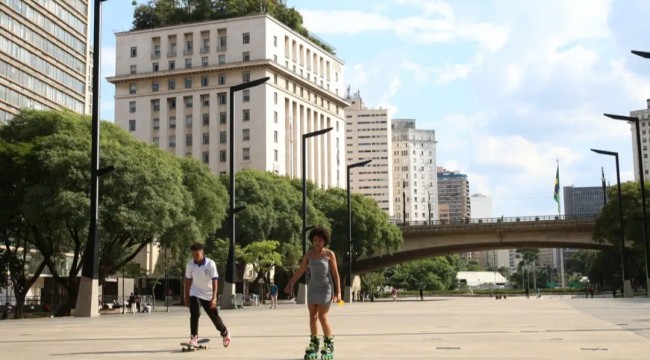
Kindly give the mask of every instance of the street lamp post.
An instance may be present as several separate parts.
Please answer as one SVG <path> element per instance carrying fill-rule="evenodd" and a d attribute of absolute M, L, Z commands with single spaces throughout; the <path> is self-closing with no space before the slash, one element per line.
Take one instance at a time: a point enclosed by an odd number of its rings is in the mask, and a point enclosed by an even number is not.
<path fill-rule="evenodd" d="M 591 149 L 591 151 L 599 154 L 613 156 L 615 157 L 617 180 L 617 195 L 619 215 L 619 220 L 621 251 L 621 266 L 623 285 L 623 291 L 624 297 L 631 297 L 633 296 L 632 292 L 631 281 L 625 277 L 627 272 L 625 262 L 625 240 L 624 221 L 622 199 L 622 195 L 620 179 L 620 173 L 618 152 L 614 152 L 596 149 Z"/>
<path fill-rule="evenodd" d="M 349 302 L 352 302 L 352 252 L 352 219 L 351 200 L 350 177 L 351 168 L 362 167 L 370 163 L 373 160 L 367 160 L 359 162 L 353 164 L 347 165 L 347 200 L 348 222 L 348 248 L 347 271 L 346 287 L 345 290 L 344 299 Z"/>
<path fill-rule="evenodd" d="M 641 193 L 642 211 L 642 235 L 645 253 L 646 273 L 646 296 L 650 296 L 650 268 L 648 262 L 650 255 L 650 249 L 647 236 L 647 212 L 646 199 L 645 184 L 643 164 L 643 158 L 641 145 L 640 126 L 640 122 L 638 118 L 634 117 L 609 114 L 603 114 L 607 117 L 617 120 L 632 122 L 635 124 L 637 149 L 638 167 Z"/>
<path fill-rule="evenodd" d="M 306 140 L 309 138 L 325 134 L 332 130 L 334 128 L 331 127 L 319 130 L 308 133 L 302 135 L 301 149 L 302 165 L 302 215 L 303 224 L 302 229 L 303 257 L 306 253 L 307 245 L 307 232 L 311 227 L 307 227 L 307 190 L 306 167 Z M 306 276 L 304 273 L 300 280 L 298 292 L 296 300 L 297 304 L 305 304 L 307 295 L 306 288 Z"/>
<path fill-rule="evenodd" d="M 229 212 L 231 232 L 224 289 L 220 306 L 221 309 L 230 309 L 235 308 L 235 304 L 234 299 L 236 287 L 235 282 L 235 247 L 236 225 L 236 213 L 245 209 L 245 207 L 235 207 L 235 158 L 234 133 L 235 129 L 234 118 L 234 93 L 263 84 L 271 78 L 265 77 L 248 82 L 243 83 L 230 87 L 229 96 L 229 120 L 230 124 L 229 147 L 230 192 L 230 205 Z"/>

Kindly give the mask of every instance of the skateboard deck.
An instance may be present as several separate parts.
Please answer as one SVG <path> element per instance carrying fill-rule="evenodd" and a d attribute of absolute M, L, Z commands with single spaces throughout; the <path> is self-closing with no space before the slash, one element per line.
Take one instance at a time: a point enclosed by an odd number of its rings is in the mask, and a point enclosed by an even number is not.
<path fill-rule="evenodd" d="M 196 346 L 192 345 L 188 342 L 181 342 L 180 345 L 185 346 L 182 348 L 182 352 L 189 351 L 195 351 L 198 349 L 207 349 L 207 345 L 203 345 L 210 341 L 210 339 L 201 339 L 197 341 L 198 345 Z"/>

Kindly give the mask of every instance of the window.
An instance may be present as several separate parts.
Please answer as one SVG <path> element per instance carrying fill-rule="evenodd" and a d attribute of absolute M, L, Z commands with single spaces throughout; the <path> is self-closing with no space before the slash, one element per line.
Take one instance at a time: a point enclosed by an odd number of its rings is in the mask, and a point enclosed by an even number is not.
<path fill-rule="evenodd" d="M 249 109 L 246 109 L 242 110 L 242 115 L 243 121 L 249 121 L 250 119 L 250 111 Z"/>
<path fill-rule="evenodd" d="M 220 162 L 226 162 L 227 158 L 226 154 L 226 150 L 221 150 L 220 153 Z"/>
<path fill-rule="evenodd" d="M 186 60 L 185 58 L 185 68 L 191 68 L 192 66 L 192 60 L 191 58 L 187 58 Z"/>
<path fill-rule="evenodd" d="M 226 62 L 226 58 L 225 54 L 222 54 L 218 56 L 218 64 L 225 64 Z"/>
<path fill-rule="evenodd" d="M 250 42 L 250 33 L 243 33 L 243 44 L 249 44 Z"/>
<path fill-rule="evenodd" d="M 202 46 L 201 51 L 202 53 L 206 53 L 209 52 L 210 46 L 210 40 L 205 38 L 204 37 Z"/>
<path fill-rule="evenodd" d="M 218 100 L 220 105 L 223 105 L 227 103 L 226 93 L 224 92 L 222 92 L 217 94 Z"/>
<path fill-rule="evenodd" d="M 220 112 L 219 114 L 219 118 L 220 124 L 225 124 L 227 123 L 227 119 L 226 112 Z"/>
<path fill-rule="evenodd" d="M 277 163 L 278 159 L 278 150 L 274 150 L 274 161 L 276 161 Z"/>
<path fill-rule="evenodd" d="M 273 40 L 274 47 L 277 47 L 277 36 L 275 36 L 274 35 Z"/>
<path fill-rule="evenodd" d="M 192 146 L 192 134 L 187 134 L 186 136 L 185 145 L 188 146 Z"/>
<path fill-rule="evenodd" d="M 243 156 L 243 160 L 246 161 L 250 160 L 250 148 L 243 148 L 242 155 Z"/>
<path fill-rule="evenodd" d="M 169 128 L 171 129 L 175 129 L 176 127 L 176 118 L 175 116 L 171 116 L 169 119 Z"/>
<path fill-rule="evenodd" d="M 170 45 L 170 49 L 168 53 L 168 56 L 176 56 L 177 48 L 177 43 L 175 42 L 171 42 Z"/>
<path fill-rule="evenodd" d="M 184 102 L 185 108 L 192 108 L 193 106 L 193 97 L 191 96 L 186 96 L 183 98 Z"/>
<path fill-rule="evenodd" d="M 277 57 L 277 55 L 274 55 L 274 62 L 278 63 L 276 62 L 278 62 Z"/>
<path fill-rule="evenodd" d="M 152 141 L 155 146 L 158 147 L 159 145 L 159 137 L 153 137 Z"/>
<path fill-rule="evenodd" d="M 202 64 L 203 67 L 208 66 L 209 62 L 208 61 L 208 57 L 203 57 L 201 58 Z"/>
<path fill-rule="evenodd" d="M 250 72 L 243 72 L 242 75 L 242 82 L 249 82 L 250 80 Z"/>
<path fill-rule="evenodd" d="M 250 100 L 250 90 L 248 89 L 242 91 L 243 97 L 243 102 L 249 102 Z"/>
<path fill-rule="evenodd" d="M 209 145 L 209 133 L 203 133 L 202 136 L 202 143 L 207 145 L 208 143 Z"/>
<path fill-rule="evenodd" d="M 168 109 L 171 110 L 176 109 L 176 99 L 175 97 L 173 98 L 168 98 L 167 101 L 168 105 Z"/>
<path fill-rule="evenodd" d="M 129 94 L 136 94 L 137 88 L 137 84 L 133 83 L 132 83 L 130 84 L 129 85 Z"/>
<path fill-rule="evenodd" d="M 190 158 L 192 157 L 192 155 L 191 151 L 189 151 L 185 153 L 185 157 Z"/>
<path fill-rule="evenodd" d="M 203 107 L 208 107 L 209 105 L 209 95 L 207 94 L 203 94 L 205 95 L 201 95 L 201 102 Z"/>
<path fill-rule="evenodd" d="M 278 102 L 278 97 L 277 92 L 274 92 L 274 104 L 276 104 L 277 106 Z"/>
<path fill-rule="evenodd" d="M 129 104 L 129 113 L 135 113 L 136 111 L 136 102 L 134 101 L 130 101 Z"/>
<path fill-rule="evenodd" d="M 130 65 L 130 74 L 136 74 L 137 70 L 137 66 L 135 65 Z"/>
<path fill-rule="evenodd" d="M 185 54 L 187 55 L 192 54 L 193 50 L 193 40 L 186 40 L 186 49 Z"/>
<path fill-rule="evenodd" d="M 170 135 L 169 138 L 169 146 L 170 148 L 174 148 L 176 145 L 176 136 L 174 135 Z"/>
<path fill-rule="evenodd" d="M 186 90 L 187 89 L 188 89 L 192 87 L 192 78 L 185 78 L 184 82 Z"/>
<path fill-rule="evenodd" d="M 242 55 L 243 60 L 241 61 L 246 62 L 250 61 L 250 52 L 243 52 Z"/>
<path fill-rule="evenodd" d="M 208 164 L 209 162 L 209 152 L 205 151 L 202 153 L 202 157 L 203 163 Z"/>
<path fill-rule="evenodd" d="M 191 128 L 192 126 L 193 120 L 192 115 L 186 115 L 186 121 L 185 119 L 186 125 L 187 128 Z"/>
<path fill-rule="evenodd" d="M 273 75 L 274 79 L 274 84 L 278 85 L 277 84 L 277 74 L 275 74 Z"/>
<path fill-rule="evenodd" d="M 158 130 L 160 126 L 160 122 L 159 118 L 154 118 L 153 121 L 153 128 L 154 130 Z"/>
<path fill-rule="evenodd" d="M 204 113 L 203 115 L 202 113 L 202 122 L 204 126 L 208 126 L 209 124 L 209 115 L 208 113 Z"/>
<path fill-rule="evenodd" d="M 226 75 L 224 74 L 219 74 L 218 77 L 218 84 L 220 85 L 224 85 L 226 81 Z"/>
<path fill-rule="evenodd" d="M 129 120 L 129 131 L 135 131 L 136 129 L 136 120 Z"/>
<path fill-rule="evenodd" d="M 159 91 L 159 82 L 157 81 L 153 81 L 152 84 L 152 92 L 156 92 Z"/>
<path fill-rule="evenodd" d="M 201 77 L 201 86 L 204 87 L 208 86 L 209 84 L 209 77 L 206 75 L 205 75 Z"/>
<path fill-rule="evenodd" d="M 160 56 L 160 46 L 161 45 L 157 44 L 153 46 L 155 47 L 154 48 L 153 57 L 155 58 L 159 58 Z"/>
<path fill-rule="evenodd" d="M 219 143 L 221 144 L 225 144 L 227 140 L 227 136 L 226 131 L 221 131 L 219 135 Z"/>
<path fill-rule="evenodd" d="M 245 141 L 249 141 L 250 139 L 250 129 L 242 129 L 242 140 Z"/>
<path fill-rule="evenodd" d="M 169 70 L 175 70 L 175 62 L 176 61 L 172 60 L 168 62 L 169 68 Z"/>
<path fill-rule="evenodd" d="M 170 90 L 174 90 L 175 88 L 175 79 L 171 79 L 169 80 L 168 81 L 168 89 Z"/>
<path fill-rule="evenodd" d="M 278 115 L 277 111 L 274 111 L 274 123 L 277 124 L 278 122 Z"/>
<path fill-rule="evenodd" d="M 219 37 L 219 49 L 217 50 L 226 50 L 227 46 L 227 37 L 225 36 L 221 36 L 223 37 Z"/>
<path fill-rule="evenodd" d="M 274 131 L 274 143 L 278 143 L 278 131 Z"/>
<path fill-rule="evenodd" d="M 137 47 L 131 47 L 130 50 L 130 57 L 132 58 L 137 57 Z"/>
<path fill-rule="evenodd" d="M 160 100 L 158 99 L 153 99 L 155 100 L 151 100 L 152 110 L 153 112 L 157 112 L 160 111 Z"/>

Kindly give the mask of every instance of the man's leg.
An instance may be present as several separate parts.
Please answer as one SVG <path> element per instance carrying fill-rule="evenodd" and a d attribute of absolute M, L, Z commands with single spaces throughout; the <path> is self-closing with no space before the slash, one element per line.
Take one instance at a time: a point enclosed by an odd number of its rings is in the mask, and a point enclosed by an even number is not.
<path fill-rule="evenodd" d="M 191 332 L 191 336 L 194 337 L 198 335 L 198 330 L 200 313 L 199 300 L 197 297 L 193 296 L 189 298 L 190 304 L 190 312 L 191 316 L 190 321 Z"/>
<path fill-rule="evenodd" d="M 208 300 L 198 299 L 197 304 L 197 311 L 198 309 L 198 302 L 199 300 L 201 305 L 208 315 L 219 332 L 222 337 L 227 335 L 228 331 L 225 325 L 219 315 L 216 307 L 212 309 L 210 307 L 210 301 Z"/>

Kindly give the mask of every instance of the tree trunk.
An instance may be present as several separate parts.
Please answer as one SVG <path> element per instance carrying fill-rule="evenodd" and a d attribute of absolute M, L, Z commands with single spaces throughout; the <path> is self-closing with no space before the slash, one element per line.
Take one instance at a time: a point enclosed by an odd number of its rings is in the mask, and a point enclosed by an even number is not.
<path fill-rule="evenodd" d="M 30 289 L 26 289 L 28 290 L 26 291 L 18 291 L 14 290 L 14 294 L 16 299 L 16 305 L 14 308 L 14 319 L 22 319 L 24 315 L 24 306 L 26 295 L 27 292 Z M 15 286 L 14 289 L 16 289 Z"/>

